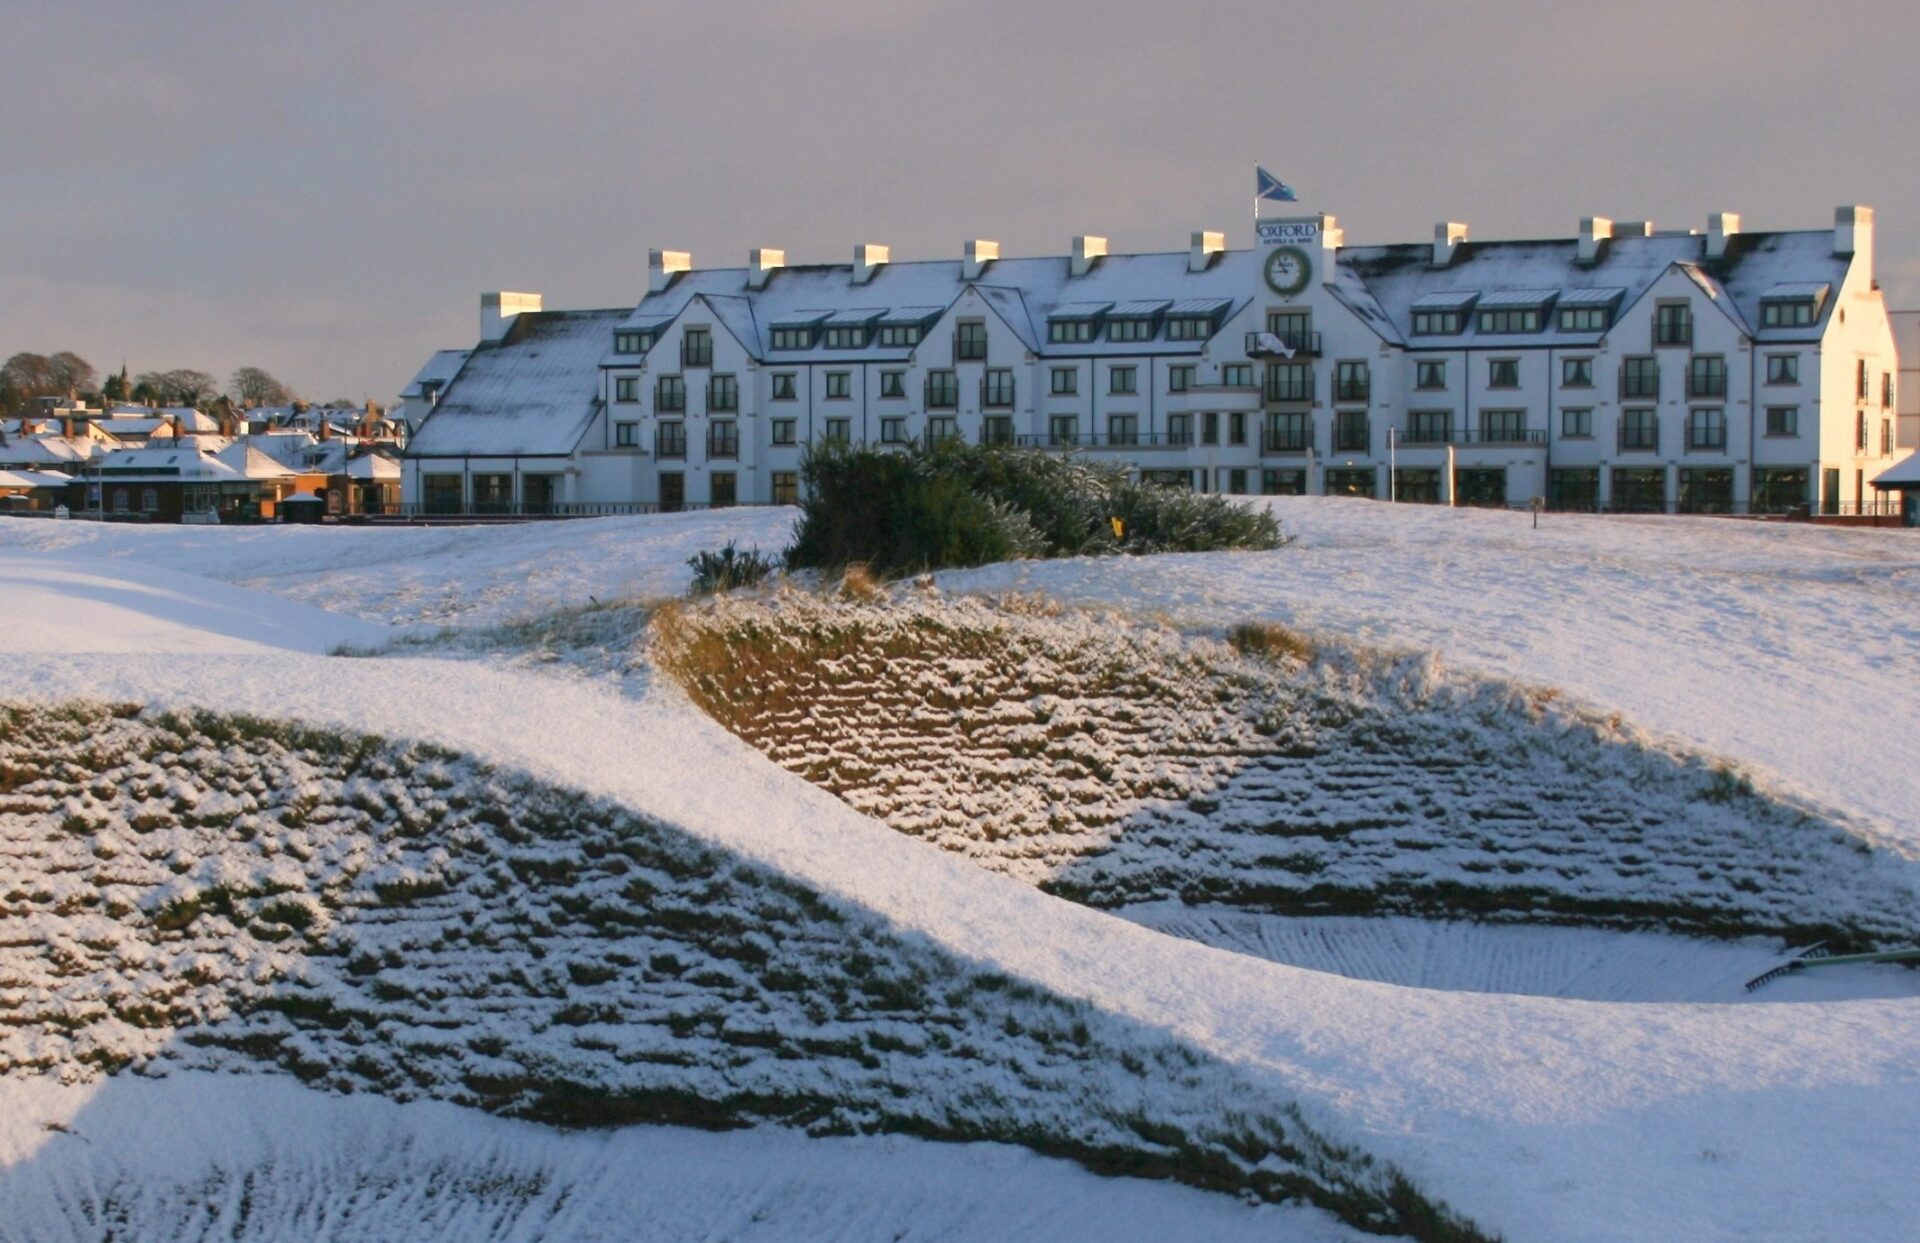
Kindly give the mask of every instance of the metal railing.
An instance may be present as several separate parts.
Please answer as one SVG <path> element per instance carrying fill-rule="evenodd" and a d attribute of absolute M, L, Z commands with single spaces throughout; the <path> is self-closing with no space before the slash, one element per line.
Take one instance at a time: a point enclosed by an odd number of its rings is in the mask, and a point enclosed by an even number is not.
<path fill-rule="evenodd" d="M 1093 432 L 1056 435 L 1048 433 L 1015 435 L 1010 442 L 1021 447 L 1061 449 L 1084 448 L 1172 448 L 1192 446 L 1195 442 L 1192 433 L 1147 432 Z"/>
<path fill-rule="evenodd" d="M 1322 355 L 1321 334 L 1316 331 L 1305 331 L 1276 333 L 1251 331 L 1246 334 L 1244 351 L 1250 358 L 1287 357 L 1290 350 L 1293 357 L 1312 358 Z"/>

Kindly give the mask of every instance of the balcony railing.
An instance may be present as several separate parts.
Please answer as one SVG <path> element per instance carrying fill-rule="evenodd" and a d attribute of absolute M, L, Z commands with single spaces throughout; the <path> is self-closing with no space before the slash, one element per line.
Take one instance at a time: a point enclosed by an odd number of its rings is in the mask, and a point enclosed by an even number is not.
<path fill-rule="evenodd" d="M 1337 382 L 1334 387 L 1334 401 L 1341 403 L 1364 403 L 1369 400 L 1370 384 L 1366 380 Z"/>
<path fill-rule="evenodd" d="M 982 381 L 980 388 L 980 400 L 983 408 L 1008 408 L 1015 404 L 1015 386 L 1011 383 L 995 384 Z"/>
<path fill-rule="evenodd" d="M 1249 357 L 1291 357 L 1310 358 L 1322 356 L 1321 335 L 1318 331 L 1302 331 L 1274 333 L 1254 331 L 1246 333 L 1245 352 Z"/>
<path fill-rule="evenodd" d="M 988 344 L 986 335 L 972 336 L 955 333 L 953 349 L 955 361 L 985 361 L 988 356 Z"/>
<path fill-rule="evenodd" d="M 1632 431 L 1622 427 L 1618 437 L 1617 447 L 1619 452 L 1650 452 L 1657 453 L 1659 449 L 1659 436 L 1657 428 L 1647 431 Z"/>
<path fill-rule="evenodd" d="M 1290 454 L 1304 454 L 1313 450 L 1313 436 L 1310 428 L 1298 433 L 1284 431 L 1276 433 L 1270 429 L 1262 437 L 1261 445 L 1263 454 L 1271 455 Z"/>
<path fill-rule="evenodd" d="M 1057 435 L 1047 433 L 1015 435 L 1011 443 L 1024 447 L 1064 449 L 1089 448 L 1132 449 L 1137 448 L 1173 448 L 1189 446 L 1195 442 L 1192 433 L 1139 432 L 1089 432 Z"/>
<path fill-rule="evenodd" d="M 926 387 L 926 405 L 932 409 L 952 409 L 958 406 L 958 383 L 946 386 L 929 383 Z"/>

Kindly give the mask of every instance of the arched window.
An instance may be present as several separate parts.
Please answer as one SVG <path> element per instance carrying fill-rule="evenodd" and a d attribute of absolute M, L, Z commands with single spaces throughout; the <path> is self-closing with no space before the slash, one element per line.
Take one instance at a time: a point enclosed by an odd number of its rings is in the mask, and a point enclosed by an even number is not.
<path fill-rule="evenodd" d="M 159 508 L 159 499 L 157 489 L 148 487 L 142 490 L 141 505 L 142 511 L 148 513 L 156 512 Z"/>
<path fill-rule="evenodd" d="M 123 513 L 129 510 L 129 495 L 126 488 L 117 488 L 112 491 L 112 508 L 114 512 Z"/>
<path fill-rule="evenodd" d="M 337 489 L 330 489 L 327 494 L 327 512 L 332 515 L 339 515 L 342 511 L 342 492 Z"/>

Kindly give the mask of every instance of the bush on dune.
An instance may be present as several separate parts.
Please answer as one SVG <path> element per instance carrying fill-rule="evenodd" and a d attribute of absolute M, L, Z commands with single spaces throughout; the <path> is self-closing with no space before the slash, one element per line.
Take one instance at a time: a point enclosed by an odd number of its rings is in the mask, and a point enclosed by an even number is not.
<path fill-rule="evenodd" d="M 880 574 L 895 575 L 1021 558 L 1228 549 L 1271 549 L 1285 543 L 1273 516 L 1218 495 L 1199 494 L 1134 481 L 1123 467 L 1007 446 L 979 446 L 952 439 L 902 452 L 821 444 L 810 449 L 802 465 L 808 496 L 786 562 L 791 568 L 836 568 L 862 562 Z"/>

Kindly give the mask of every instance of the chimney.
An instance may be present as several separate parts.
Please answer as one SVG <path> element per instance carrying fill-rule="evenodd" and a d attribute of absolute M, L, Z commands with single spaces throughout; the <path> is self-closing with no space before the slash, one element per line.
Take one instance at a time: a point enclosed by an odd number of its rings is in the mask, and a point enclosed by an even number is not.
<path fill-rule="evenodd" d="M 750 249 L 747 270 L 747 288 L 755 290 L 764 289 L 770 281 L 774 272 L 786 265 L 784 249 L 764 248 Z"/>
<path fill-rule="evenodd" d="M 1320 213 L 1322 246 L 1323 250 L 1337 250 L 1344 245 L 1344 230 L 1337 225 L 1337 216 L 1327 213 Z M 1322 276 L 1323 280 L 1331 280 L 1334 274 L 1334 268 L 1329 264 L 1323 267 Z"/>
<path fill-rule="evenodd" d="M 669 287 L 676 275 L 692 270 L 691 252 L 654 249 L 648 251 L 649 293 L 660 293 Z"/>
<path fill-rule="evenodd" d="M 989 265 L 1000 257 L 1000 250 L 998 241 L 982 239 L 973 239 L 965 242 L 962 274 L 964 280 L 970 281 L 978 279 L 986 270 Z"/>
<path fill-rule="evenodd" d="M 869 282 L 877 273 L 879 269 L 890 261 L 890 248 L 884 244 L 863 243 L 856 246 L 854 253 L 852 279 L 854 284 L 863 285 Z"/>
<path fill-rule="evenodd" d="M 1195 231 L 1190 235 L 1189 272 L 1196 273 L 1207 270 L 1226 249 L 1224 232 L 1214 231 Z"/>
<path fill-rule="evenodd" d="M 1740 217 L 1737 213 L 1725 212 L 1719 212 L 1709 215 L 1706 248 L 1707 258 L 1722 258 L 1726 255 L 1728 247 L 1728 239 L 1740 232 Z"/>
<path fill-rule="evenodd" d="M 1446 221 L 1435 224 L 1432 247 L 1431 266 L 1441 268 L 1449 266 L 1460 243 L 1468 238 L 1468 225 L 1463 222 Z"/>
<path fill-rule="evenodd" d="M 75 432 L 75 427 L 74 420 L 70 418 L 63 418 L 61 421 L 61 434 L 64 439 L 70 440 L 74 438 Z"/>
<path fill-rule="evenodd" d="M 1600 243 L 1611 239 L 1614 234 L 1614 222 L 1606 217 L 1593 216 L 1580 219 L 1580 233 L 1576 261 L 1582 265 L 1592 265 L 1598 262 Z"/>
<path fill-rule="evenodd" d="M 1833 251 L 1836 256 L 1856 256 L 1864 272 L 1870 277 L 1872 272 L 1873 246 L 1873 209 L 1864 205 L 1843 205 L 1835 208 L 1835 221 Z"/>
<path fill-rule="evenodd" d="M 1076 235 L 1072 241 L 1072 254 L 1069 273 L 1074 277 L 1084 276 L 1092 270 L 1098 260 L 1108 254 L 1108 239 L 1102 236 L 1090 235 Z"/>
<path fill-rule="evenodd" d="M 535 293 L 503 292 L 481 294 L 481 339 L 483 343 L 497 343 L 504 341 L 518 315 L 524 312 L 539 312 L 542 308 L 542 295 Z"/>

